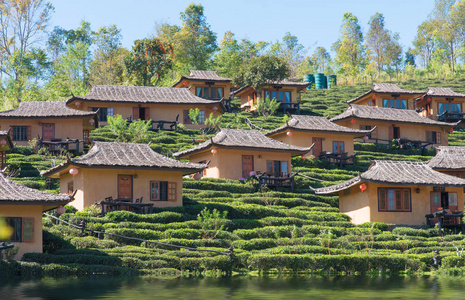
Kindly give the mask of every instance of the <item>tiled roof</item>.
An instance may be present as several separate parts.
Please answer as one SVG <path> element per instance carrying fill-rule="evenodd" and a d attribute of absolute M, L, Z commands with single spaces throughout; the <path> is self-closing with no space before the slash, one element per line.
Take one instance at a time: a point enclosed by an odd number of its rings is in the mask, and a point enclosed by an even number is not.
<path fill-rule="evenodd" d="M 46 176 L 53 174 L 67 168 L 68 166 L 73 165 L 84 167 L 111 167 L 157 169 L 178 171 L 182 171 L 186 174 L 194 173 L 203 169 L 207 166 L 203 164 L 188 163 L 169 158 L 154 151 L 146 144 L 142 144 L 115 142 L 95 142 L 87 154 L 80 157 L 70 159 L 64 163 L 42 173 Z"/>
<path fill-rule="evenodd" d="M 296 87 L 305 88 L 310 84 L 307 82 L 299 82 L 283 80 L 284 81 L 270 81 L 265 84 L 265 86 L 271 86 L 275 85 L 282 86 L 287 86 Z M 239 95 L 243 92 L 252 87 L 248 86 L 250 85 L 246 85 L 234 91 L 234 95 Z"/>
<path fill-rule="evenodd" d="M 196 96 L 187 89 L 167 87 L 130 86 L 93 85 L 89 94 L 82 96 L 75 96 L 66 101 L 69 103 L 77 100 L 90 101 L 115 102 L 140 103 L 165 104 L 216 104 L 221 103 L 221 100 L 207 100 Z"/>
<path fill-rule="evenodd" d="M 40 191 L 27 187 L 15 182 L 8 179 L 4 174 L 0 172 L 0 205 L 3 202 L 13 202 L 17 203 L 26 202 L 38 202 L 54 204 L 64 204 L 72 200 L 73 196 L 71 195 L 57 194 L 53 194 Z"/>
<path fill-rule="evenodd" d="M 173 84 L 172 87 L 176 86 L 183 80 L 204 81 L 228 82 L 231 82 L 231 78 L 222 77 L 218 75 L 216 71 L 193 70 L 192 70 L 191 69 L 189 75 L 182 75 L 180 79 Z"/>
<path fill-rule="evenodd" d="M 403 89 L 398 86 L 395 84 L 377 83 L 373 83 L 372 87 L 371 87 L 370 91 L 367 92 L 355 98 L 348 101 L 346 102 L 348 103 L 352 103 L 364 97 L 373 92 L 377 93 L 381 93 L 402 94 L 416 94 L 420 95 L 424 93 L 424 91 L 408 90 Z"/>
<path fill-rule="evenodd" d="M 448 123 L 436 121 L 425 117 L 423 117 L 413 110 L 378 107 L 361 105 L 351 104 L 343 113 L 331 119 L 332 122 L 335 122 L 351 118 L 355 118 L 369 120 L 374 120 L 396 122 L 409 123 L 414 124 L 433 125 L 442 126 L 453 127 L 457 125 L 457 123 Z"/>
<path fill-rule="evenodd" d="M 267 133 L 266 135 L 269 136 L 282 132 L 286 131 L 288 129 L 303 131 L 315 131 L 331 133 L 346 134 L 350 134 L 356 136 L 363 136 L 371 133 L 371 130 L 362 130 L 354 129 L 338 125 L 332 122 L 325 117 L 302 115 L 292 115 L 290 120 L 284 125 Z"/>
<path fill-rule="evenodd" d="M 362 174 L 349 180 L 336 185 L 315 189 L 314 188 L 316 194 L 329 194 L 344 190 L 361 182 L 372 182 L 376 183 L 409 186 L 430 186 L 453 187 L 465 187 L 465 179 L 452 176 L 441 173 L 434 170 L 424 162 L 400 161 L 387 161 L 375 160 L 368 170 Z"/>
<path fill-rule="evenodd" d="M 192 148 L 172 154 L 177 157 L 184 157 L 207 149 L 213 146 L 226 148 L 243 149 L 253 149 L 269 151 L 288 152 L 294 155 L 299 155 L 308 153 L 312 147 L 307 147 L 309 148 L 295 146 L 280 142 L 265 136 L 264 134 L 257 130 L 229 129 L 221 129 L 214 137 Z"/>
<path fill-rule="evenodd" d="M 465 98 L 465 94 L 459 93 L 454 92 L 451 88 L 437 87 L 428 87 L 426 93 L 427 96 L 444 97 L 452 97 Z"/>
<path fill-rule="evenodd" d="M 434 169 L 447 170 L 465 170 L 465 147 L 453 146 L 439 146 L 437 150 L 436 156 L 431 159 L 427 164 Z"/>
<path fill-rule="evenodd" d="M 86 117 L 95 116 L 96 112 L 83 111 L 74 109 L 67 107 L 65 102 L 61 101 L 30 101 L 26 102 L 21 102 L 19 107 L 15 109 L 0 112 L 0 118 L 19 118 L 17 117 L 25 118 L 29 117 L 30 118 L 53 117 L 59 118 L 76 117 Z"/>

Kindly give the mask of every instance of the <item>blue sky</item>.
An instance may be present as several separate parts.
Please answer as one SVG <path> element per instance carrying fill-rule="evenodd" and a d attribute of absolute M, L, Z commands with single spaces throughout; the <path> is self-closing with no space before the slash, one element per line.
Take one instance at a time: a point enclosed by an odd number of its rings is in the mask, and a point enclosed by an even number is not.
<path fill-rule="evenodd" d="M 228 1 L 216 0 L 206 0 L 194 3 L 201 3 L 205 9 L 205 14 L 212 30 L 217 33 L 219 42 L 227 30 L 232 31 L 237 39 L 248 38 L 253 41 L 273 41 L 280 40 L 288 31 L 299 38 L 300 43 L 309 49 L 310 55 L 317 46 L 322 46 L 330 50 L 332 44 L 338 38 L 343 12 L 351 12 L 357 17 L 365 33 L 367 31 L 369 18 L 377 12 L 382 13 L 385 18 L 386 28 L 394 32 L 399 32 L 404 48 L 412 47 L 411 43 L 416 35 L 417 26 L 427 18 L 434 5 L 434 0 L 294 0 L 290 1 L 276 0 L 232 0 Z M 177 0 L 125 0 L 50 0 L 55 9 L 51 19 L 50 28 L 57 26 L 69 29 L 78 27 L 81 20 L 90 22 L 93 30 L 97 30 L 100 26 L 115 24 L 121 29 L 123 38 L 123 47 L 131 48 L 134 40 L 147 37 L 154 33 L 154 23 L 163 21 L 173 24 L 182 25 L 178 15 L 193 1 Z"/>

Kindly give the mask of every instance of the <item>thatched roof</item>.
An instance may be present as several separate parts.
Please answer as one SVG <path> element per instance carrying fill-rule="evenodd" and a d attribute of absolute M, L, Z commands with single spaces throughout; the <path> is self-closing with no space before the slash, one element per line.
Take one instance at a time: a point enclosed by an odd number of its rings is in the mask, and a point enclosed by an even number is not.
<path fill-rule="evenodd" d="M 61 171 L 65 170 L 72 165 L 85 168 L 110 168 L 141 169 L 173 171 L 181 171 L 185 174 L 189 174 L 199 172 L 207 166 L 203 164 L 188 163 L 169 158 L 154 151 L 146 144 L 125 143 L 117 142 L 95 142 L 87 154 L 80 157 L 69 159 L 65 162 L 49 170 L 42 172 L 42 175 L 49 176 Z"/>
<path fill-rule="evenodd" d="M 231 78 L 222 77 L 218 75 L 216 71 L 193 70 L 190 70 L 188 75 L 182 75 L 180 79 L 172 85 L 172 88 L 180 84 L 183 80 L 200 81 L 222 82 L 231 82 Z"/>
<path fill-rule="evenodd" d="M 413 110 L 390 108 L 378 107 L 361 105 L 351 104 L 343 113 L 331 119 L 332 122 L 336 122 L 352 118 L 357 119 L 370 120 L 394 122 L 416 124 L 455 127 L 459 123 L 449 123 L 436 121 L 425 117 L 423 117 Z"/>
<path fill-rule="evenodd" d="M 283 80 L 284 81 L 268 81 L 264 86 L 264 87 L 271 86 L 278 86 L 283 88 L 290 87 L 296 87 L 302 89 L 307 88 L 309 84 L 308 82 L 299 82 Z M 248 85 L 241 87 L 235 91 L 234 92 L 234 96 L 239 96 L 245 92 L 250 89 L 252 89 L 252 87 Z"/>
<path fill-rule="evenodd" d="M 329 194 L 338 192 L 344 190 L 361 182 L 371 182 L 383 184 L 406 186 L 430 186 L 453 187 L 465 187 L 465 180 L 457 177 L 444 174 L 436 171 L 426 164 L 422 162 L 402 161 L 387 161 L 375 160 L 368 170 L 360 175 L 342 183 L 326 187 L 314 189 L 316 194 Z"/>
<path fill-rule="evenodd" d="M 305 154 L 311 151 L 312 147 L 305 148 L 291 145 L 277 141 L 266 136 L 258 130 L 228 129 L 221 129 L 215 136 L 204 142 L 192 148 L 172 154 L 176 157 L 185 157 L 208 149 L 212 147 L 236 149 L 257 150 L 280 152 L 287 152 L 294 156 Z"/>
<path fill-rule="evenodd" d="M 132 86 L 121 86 L 99 85 L 93 85 L 89 94 L 82 96 L 74 96 L 67 100 L 67 104 L 78 100 L 83 101 L 91 101 L 115 103 L 133 103 L 156 104 L 219 104 L 223 105 L 221 100 L 207 100 L 196 96 L 186 89 L 167 87 Z"/>
<path fill-rule="evenodd" d="M 465 147 L 453 146 L 438 146 L 436 156 L 431 159 L 428 163 L 429 166 L 434 169 L 437 170 L 465 171 Z"/>
<path fill-rule="evenodd" d="M 0 171 L 0 204 L 34 204 L 59 205 L 63 205 L 69 202 L 73 199 L 72 195 L 57 194 L 53 194 L 44 192 L 30 188 L 15 182 L 9 179 Z"/>
<path fill-rule="evenodd" d="M 74 109 L 67 107 L 65 102 L 61 101 L 29 101 L 27 102 L 21 102 L 19 107 L 14 109 L 0 112 L 0 118 L 45 118 L 43 117 L 63 118 L 96 117 L 96 112 L 83 111 Z"/>
<path fill-rule="evenodd" d="M 451 88 L 437 87 L 428 87 L 425 95 L 427 96 L 438 97 L 442 97 L 461 98 L 465 98 L 465 94 L 459 93 L 454 92 Z"/>
<path fill-rule="evenodd" d="M 419 95 L 424 94 L 424 91 L 408 90 L 403 89 L 396 85 L 397 84 L 377 83 L 373 83 L 371 89 L 367 92 L 353 99 L 347 101 L 348 104 L 353 103 L 363 98 L 372 93 L 376 93 L 397 94 L 409 94 L 413 95 L 417 94 Z"/>
<path fill-rule="evenodd" d="M 318 132 L 340 134 L 344 134 L 353 135 L 356 137 L 364 136 L 370 134 L 372 130 L 362 130 L 354 129 L 338 125 L 332 122 L 325 117 L 302 115 L 292 115 L 290 120 L 286 124 L 267 133 L 265 135 L 270 136 L 289 130 L 301 131 L 310 132 Z"/>

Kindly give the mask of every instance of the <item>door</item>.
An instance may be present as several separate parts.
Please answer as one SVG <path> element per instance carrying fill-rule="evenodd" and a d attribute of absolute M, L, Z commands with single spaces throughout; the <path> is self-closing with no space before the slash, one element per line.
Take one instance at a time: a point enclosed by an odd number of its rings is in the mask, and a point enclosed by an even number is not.
<path fill-rule="evenodd" d="M 430 207 L 430 212 L 431 214 L 438 211 L 441 206 L 441 192 L 431 192 L 431 197 L 430 195 L 431 200 Z M 438 218 L 434 218 L 433 220 L 433 224 L 435 224 L 438 222 Z"/>
<path fill-rule="evenodd" d="M 53 123 L 43 123 L 42 126 L 42 135 L 43 141 L 50 141 L 55 138 L 55 124 Z"/>
<path fill-rule="evenodd" d="M 242 155 L 242 177 L 247 178 L 250 176 L 250 172 L 254 171 L 254 164 L 253 155 Z"/>
<path fill-rule="evenodd" d="M 322 152 L 322 138 L 312 138 L 312 142 L 314 145 L 313 150 L 313 154 L 315 157 L 315 159 L 318 159 L 319 154 Z"/>
<path fill-rule="evenodd" d="M 132 200 L 133 198 L 133 176 L 131 175 L 118 175 L 118 199 L 128 199 Z"/>

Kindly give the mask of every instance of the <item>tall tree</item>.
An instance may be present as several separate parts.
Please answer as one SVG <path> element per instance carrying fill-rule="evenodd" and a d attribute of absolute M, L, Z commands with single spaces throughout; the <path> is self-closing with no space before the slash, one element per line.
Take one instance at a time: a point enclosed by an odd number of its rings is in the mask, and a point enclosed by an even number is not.
<path fill-rule="evenodd" d="M 337 41 L 333 44 L 332 48 L 336 53 L 335 61 L 341 73 L 347 75 L 355 75 L 362 71 L 366 65 L 366 50 L 363 44 L 364 38 L 357 17 L 349 12 L 344 13 L 341 28 L 340 36 Z"/>
<path fill-rule="evenodd" d="M 157 38 L 153 38 L 151 39 L 147 39 L 137 40 L 134 42 L 134 46 L 130 54 L 126 57 L 125 62 L 129 83 L 136 85 L 150 86 L 157 85 L 160 80 L 172 66 L 173 47 L 169 44 L 164 44 Z"/>
<path fill-rule="evenodd" d="M 431 60 L 432 54 L 435 50 L 437 45 L 435 37 L 436 25 L 434 20 L 426 20 L 419 25 L 417 30 L 417 34 L 413 42 L 414 48 L 414 53 L 421 58 L 421 64 L 423 67 L 427 67 Z"/>
<path fill-rule="evenodd" d="M 175 34 L 176 43 L 174 45 L 176 56 L 176 62 L 190 67 L 194 69 L 204 70 L 208 68 L 211 62 L 212 56 L 217 49 L 216 38 L 216 34 L 211 30 L 204 14 L 204 7 L 200 4 L 198 5 L 191 3 L 181 15 L 182 25 L 180 31 Z"/>
<path fill-rule="evenodd" d="M 311 63 L 314 64 L 317 72 L 325 72 L 325 67 L 329 64 L 330 60 L 330 55 L 324 47 L 317 47 L 314 52 L 310 59 Z"/>
<path fill-rule="evenodd" d="M 375 62 L 378 74 L 379 75 L 384 66 L 388 63 L 387 52 L 391 42 L 390 32 L 385 28 L 384 17 L 381 13 L 377 13 L 371 17 L 368 23 L 369 25 L 369 29 L 366 36 L 366 43 L 370 52 L 370 58 Z"/>
<path fill-rule="evenodd" d="M 218 51 L 214 60 L 214 65 L 219 74 L 221 74 L 224 76 L 231 77 L 238 72 L 242 63 L 242 59 L 239 45 L 238 41 L 234 38 L 234 34 L 228 30 L 224 36 L 222 41 L 220 43 L 219 51 Z"/>
<path fill-rule="evenodd" d="M 298 70 L 299 65 L 303 62 L 305 53 L 305 47 L 301 44 L 299 42 L 297 37 L 293 35 L 288 31 L 283 38 L 283 55 L 287 62 L 289 67 L 289 75 L 291 78 L 295 78 L 299 75 Z"/>
<path fill-rule="evenodd" d="M 416 66 L 415 59 L 415 53 L 413 49 L 409 48 L 405 53 L 404 65 L 406 66 L 409 65 L 414 67 Z"/>

